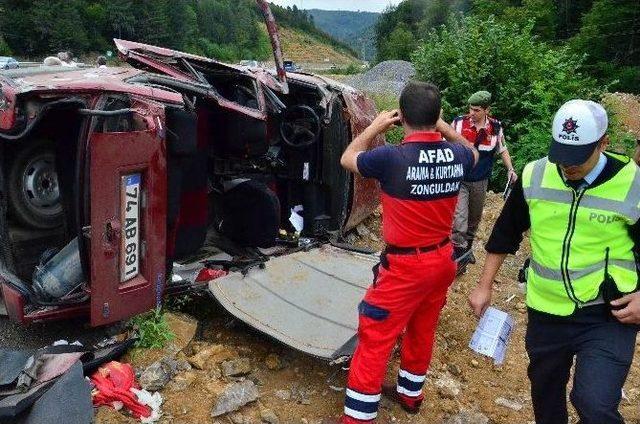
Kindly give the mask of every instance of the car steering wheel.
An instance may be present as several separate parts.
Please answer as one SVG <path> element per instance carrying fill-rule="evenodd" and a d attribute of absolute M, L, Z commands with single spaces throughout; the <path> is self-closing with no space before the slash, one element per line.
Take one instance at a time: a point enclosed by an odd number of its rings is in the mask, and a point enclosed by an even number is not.
<path fill-rule="evenodd" d="M 304 105 L 295 105 L 284 110 L 280 127 L 280 134 L 284 142 L 290 147 L 300 149 L 308 147 L 316 143 L 319 139 L 321 128 L 320 119 L 316 113 L 311 107 Z"/>

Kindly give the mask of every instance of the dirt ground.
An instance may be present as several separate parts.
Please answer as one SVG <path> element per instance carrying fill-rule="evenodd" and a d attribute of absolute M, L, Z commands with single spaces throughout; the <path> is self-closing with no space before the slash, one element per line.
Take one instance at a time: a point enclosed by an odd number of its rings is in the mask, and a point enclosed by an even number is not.
<path fill-rule="evenodd" d="M 623 124 L 624 128 L 635 135 L 640 140 L 640 97 L 625 93 L 614 93 L 606 97 L 606 103 L 610 105 L 617 118 Z"/>
<path fill-rule="evenodd" d="M 527 256 L 527 242 L 517 255 L 508 258 L 496 280 L 492 304 L 514 316 L 516 325 L 504 364 L 497 368 L 490 360 L 473 353 L 467 346 L 477 322 L 467 305 L 467 296 L 478 280 L 484 256 L 482 247 L 502 206 L 501 196 L 490 193 L 474 251 L 479 264 L 470 265 L 466 274 L 458 278 L 451 289 L 449 298 L 440 320 L 434 357 L 425 388 L 425 403 L 419 415 L 410 417 L 397 406 L 383 399 L 378 423 L 442 423 L 464 410 L 481 412 L 494 424 L 534 424 L 529 393 L 529 385 L 526 372 L 527 358 L 524 348 L 524 332 L 526 324 L 526 311 L 524 296 L 516 281 L 519 268 Z M 161 423 L 249 423 L 272 422 L 303 424 L 316 424 L 324 417 L 337 416 L 342 408 L 346 372 L 338 367 L 331 367 L 324 362 L 294 351 L 252 330 L 205 302 L 205 307 L 197 313 L 200 325 L 196 343 L 177 355 L 188 356 L 207 346 L 223 345 L 223 356 L 249 358 L 252 370 L 247 378 L 255 382 L 261 392 L 259 400 L 240 409 L 238 413 L 211 419 L 210 412 L 219 391 L 227 384 L 214 360 L 201 370 L 195 368 L 181 372 L 161 392 L 165 399 Z M 621 409 L 627 423 L 640 423 L 640 366 L 635 362 L 626 384 Z M 357 239 L 357 245 L 381 248 L 380 219 L 379 211 L 364 223 L 371 233 Z M 136 423 L 111 409 L 100 408 L 97 422 L 104 424 Z M 639 109 L 634 107 L 626 117 L 629 128 L 640 133 Z M 159 357 L 150 352 L 133 355 L 132 362 L 140 367 Z M 459 393 L 436 387 L 436 382 L 443 378 L 459 382 Z M 397 371 L 398 359 L 396 354 L 391 362 L 387 378 L 393 380 Z M 638 99 L 623 97 L 621 101 L 638 103 Z M 506 399 L 511 407 L 501 405 L 500 398 Z M 279 419 L 267 418 L 269 409 Z M 572 423 L 578 422 L 572 410 Z M 640 341 L 635 350 L 640 350 Z M 472 423 L 481 421 L 462 421 Z"/>
<path fill-rule="evenodd" d="M 195 345 L 184 351 L 189 354 L 212 344 L 225 346 L 224 358 L 242 357 L 249 358 L 253 370 L 248 377 L 258 385 L 261 395 L 259 401 L 245 406 L 238 413 L 212 419 L 210 414 L 216 395 L 226 384 L 215 362 L 201 370 L 193 369 L 179 373 L 174 380 L 189 381 L 186 390 L 171 382 L 161 393 L 165 398 L 161 423 L 261 423 L 261 411 L 268 409 L 277 415 L 280 423 L 317 423 L 324 417 L 338 414 L 342 407 L 346 374 L 344 370 L 295 351 L 251 330 L 214 307 L 208 306 L 204 315 L 199 314 L 200 326 Z M 466 297 L 479 277 L 480 265 L 473 265 L 453 285 L 439 324 L 435 355 L 425 389 L 426 399 L 420 415 L 410 416 L 391 403 L 383 401 L 379 417 L 379 423 L 441 423 L 462 410 L 479 411 L 496 424 L 533 423 L 526 368 L 527 358 L 524 349 L 524 332 L 526 320 L 524 296 L 516 282 L 517 271 L 526 257 L 526 249 L 517 255 L 508 258 L 497 279 L 493 301 L 495 306 L 509 313 L 515 318 L 516 326 L 504 365 L 497 368 L 491 361 L 472 352 L 467 346 L 477 322 L 467 306 Z M 634 365 L 626 385 L 622 411 L 628 423 L 640 423 L 640 368 Z M 502 205 L 501 196 L 490 193 L 475 251 L 479 264 L 483 259 L 483 245 Z M 100 408 L 98 423 L 107 424 L 134 422 L 115 412 Z M 444 376 L 460 382 L 460 392 L 456 394 L 437 388 L 433 382 Z M 160 358 L 152 352 L 136 352 L 130 360 L 138 367 Z M 380 217 L 379 212 L 365 222 L 366 227 L 379 237 Z M 397 354 L 389 366 L 388 379 L 393 381 L 398 365 Z M 381 247 L 368 235 L 359 239 L 356 244 Z M 495 403 L 498 397 L 512 401 L 519 411 Z"/>

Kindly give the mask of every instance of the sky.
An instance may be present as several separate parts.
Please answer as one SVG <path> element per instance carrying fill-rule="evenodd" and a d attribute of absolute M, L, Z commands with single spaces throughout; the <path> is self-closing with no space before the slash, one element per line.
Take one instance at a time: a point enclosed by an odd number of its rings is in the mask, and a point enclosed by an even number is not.
<path fill-rule="evenodd" d="M 402 0 L 270 0 L 270 2 L 283 6 L 291 6 L 295 5 L 302 9 L 313 9 L 336 10 L 345 10 L 381 12 L 389 5 L 397 5 Z"/>

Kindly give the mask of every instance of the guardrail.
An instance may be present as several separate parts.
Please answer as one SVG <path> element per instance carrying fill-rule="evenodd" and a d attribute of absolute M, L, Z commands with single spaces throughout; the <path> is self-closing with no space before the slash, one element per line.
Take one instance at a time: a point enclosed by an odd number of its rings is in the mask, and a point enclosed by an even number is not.
<path fill-rule="evenodd" d="M 42 62 L 18 62 L 20 67 L 25 67 L 23 68 L 29 67 L 33 67 L 42 65 Z"/>

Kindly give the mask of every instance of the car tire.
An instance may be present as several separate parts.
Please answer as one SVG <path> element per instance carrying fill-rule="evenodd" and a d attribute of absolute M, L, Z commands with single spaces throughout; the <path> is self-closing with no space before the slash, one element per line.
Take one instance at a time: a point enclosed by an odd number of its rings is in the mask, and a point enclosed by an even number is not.
<path fill-rule="evenodd" d="M 42 229 L 52 229 L 62 225 L 64 216 L 55 164 L 55 154 L 52 143 L 46 140 L 35 140 L 30 142 L 15 153 L 9 165 L 8 186 L 9 207 L 12 216 L 23 224 L 33 228 Z"/>

